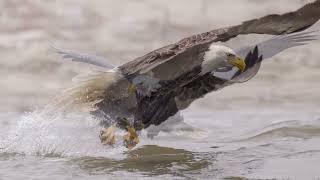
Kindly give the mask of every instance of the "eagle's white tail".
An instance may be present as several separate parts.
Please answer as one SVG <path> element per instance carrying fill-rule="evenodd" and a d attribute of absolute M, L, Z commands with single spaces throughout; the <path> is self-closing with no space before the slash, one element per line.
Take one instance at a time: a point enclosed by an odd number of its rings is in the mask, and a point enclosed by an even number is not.
<path fill-rule="evenodd" d="M 106 93 L 106 89 L 116 82 L 121 76 L 119 72 L 115 71 L 94 71 L 84 75 L 78 75 L 73 79 L 74 85 L 70 88 L 64 91 L 62 95 L 55 98 L 54 102 L 55 106 L 59 107 L 72 104 L 73 107 L 82 108 L 86 109 L 86 110 L 90 111 L 95 109 L 95 104 L 101 102 L 105 97 Z"/>

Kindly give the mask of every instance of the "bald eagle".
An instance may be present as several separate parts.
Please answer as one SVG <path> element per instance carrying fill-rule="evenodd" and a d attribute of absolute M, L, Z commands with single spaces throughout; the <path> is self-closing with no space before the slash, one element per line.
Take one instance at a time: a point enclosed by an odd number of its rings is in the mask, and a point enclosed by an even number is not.
<path fill-rule="evenodd" d="M 104 128 L 101 132 L 100 137 L 102 144 L 115 144 L 115 128 L 125 129 L 128 133 L 123 137 L 124 145 L 128 148 L 133 148 L 139 141 L 139 131 L 152 125 L 159 125 L 181 110 L 188 108 L 191 103 L 209 93 L 233 84 L 246 82 L 255 76 L 259 70 L 263 60 L 268 59 L 289 48 L 304 45 L 309 42 L 317 39 L 317 31 L 304 31 L 320 19 L 320 0 L 306 5 L 296 11 L 280 15 L 270 15 L 244 22 L 239 25 L 218 29 L 188 37 L 179 41 L 156 50 L 134 60 L 117 67 L 109 63 L 107 59 L 88 54 L 79 53 L 72 51 L 55 48 L 56 52 L 62 55 L 65 59 L 94 65 L 104 69 L 90 75 L 65 93 L 60 102 L 71 101 L 77 104 L 87 105 L 91 107 L 91 114 L 100 119 Z M 217 42 L 225 42 L 241 34 L 264 34 L 277 35 L 270 39 L 247 47 L 240 47 L 234 50 Z"/>

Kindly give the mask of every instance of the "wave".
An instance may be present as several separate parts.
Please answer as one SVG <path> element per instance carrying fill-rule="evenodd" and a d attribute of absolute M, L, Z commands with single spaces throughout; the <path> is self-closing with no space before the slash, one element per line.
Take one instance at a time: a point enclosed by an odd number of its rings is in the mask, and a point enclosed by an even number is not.
<path fill-rule="evenodd" d="M 295 120 L 290 120 L 292 121 L 288 121 L 277 123 L 275 123 L 258 130 L 257 131 L 246 134 L 235 140 L 229 141 L 232 142 L 257 141 L 265 140 L 269 139 L 273 139 L 273 140 L 281 138 L 290 138 L 288 137 L 307 139 L 320 136 L 320 120 L 319 120 L 304 122 L 299 121 Z"/>

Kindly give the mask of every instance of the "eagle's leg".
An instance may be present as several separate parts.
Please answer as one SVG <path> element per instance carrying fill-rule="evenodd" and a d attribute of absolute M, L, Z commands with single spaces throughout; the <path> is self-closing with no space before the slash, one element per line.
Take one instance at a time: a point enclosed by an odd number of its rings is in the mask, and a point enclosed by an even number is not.
<path fill-rule="evenodd" d="M 118 119 L 118 126 L 121 128 L 126 130 L 127 132 L 127 133 L 123 138 L 124 142 L 123 142 L 125 147 L 129 149 L 131 149 L 135 147 L 140 141 L 139 139 L 139 135 L 137 131 L 143 129 L 138 126 L 134 126 L 125 118 L 121 118 L 123 119 Z"/>
<path fill-rule="evenodd" d="M 133 148 L 140 142 L 138 133 L 137 133 L 136 129 L 132 126 L 128 126 L 127 129 L 127 133 L 123 138 L 124 142 L 124 146 L 129 149 L 132 149 Z"/>
<path fill-rule="evenodd" d="M 115 144 L 116 140 L 115 137 L 116 125 L 112 125 L 107 128 L 103 129 L 100 133 L 99 139 L 100 138 L 102 144 L 105 145 L 111 145 Z"/>

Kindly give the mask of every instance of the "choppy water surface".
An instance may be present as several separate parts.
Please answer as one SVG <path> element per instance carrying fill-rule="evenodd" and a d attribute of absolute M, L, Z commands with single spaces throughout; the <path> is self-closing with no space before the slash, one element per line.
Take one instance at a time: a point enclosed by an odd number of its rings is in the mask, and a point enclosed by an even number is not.
<path fill-rule="evenodd" d="M 174 132 L 161 132 L 154 140 L 147 139 L 146 132 L 142 132 L 142 142 L 136 149 L 129 151 L 123 148 L 120 141 L 113 147 L 102 146 L 98 140 L 99 127 L 97 123 L 89 117 L 74 115 L 70 117 L 55 116 L 51 118 L 38 112 L 19 117 L 19 115 L 10 115 L 2 117 L 3 126 L 5 130 L 10 129 L 9 133 L 4 133 L 0 156 L 0 174 L 3 179 L 30 179 L 34 178 L 53 179 L 81 179 L 94 178 L 99 179 L 112 178 L 116 179 L 157 178 L 161 179 L 165 177 L 180 179 L 188 178 L 205 179 L 215 179 L 236 177 L 259 178 L 286 178 L 311 179 L 319 175 L 318 164 L 320 157 L 320 125 L 319 110 L 300 109 L 293 112 L 289 109 L 279 110 L 268 107 L 268 110 L 248 109 L 244 111 L 230 110 L 216 110 L 212 112 L 192 111 L 185 113 L 185 123 L 193 125 L 192 130 L 180 129 L 178 126 Z M 123 134 L 119 132 L 117 138 L 120 139 Z M 13 121 L 18 117 L 17 124 Z M 7 124 L 9 118 L 12 123 Z"/>
<path fill-rule="evenodd" d="M 69 49 L 77 49 L 84 52 L 93 52 L 107 57 L 115 64 L 120 64 L 162 46 L 194 33 L 233 24 L 273 12 L 278 13 L 293 10 L 310 1 L 299 0 L 267 1 L 260 2 L 249 0 L 225 1 L 194 0 L 122 1 L 89 1 L 83 0 L 57 1 L 10 1 L 2 0 L 0 4 L 0 48 L 1 52 L 0 73 L 0 180 L 41 179 L 230 179 L 244 178 L 315 179 L 320 177 L 320 80 L 319 42 L 289 50 L 281 54 L 271 61 L 265 62 L 258 76 L 248 83 L 235 85 L 213 93 L 198 101 L 182 113 L 185 122 L 176 123 L 173 127 L 170 122 L 162 127 L 162 132 L 152 140 L 146 137 L 147 131 L 142 131 L 141 142 L 135 149 L 129 151 L 121 146 L 121 137 L 125 132 L 117 132 L 118 143 L 113 147 L 101 146 L 98 136 L 100 129 L 99 124 L 86 113 L 74 112 L 67 108 L 53 109 L 49 106 L 53 97 L 71 84 L 71 79 L 79 72 L 87 71 L 88 67 L 70 63 L 61 63 L 61 58 L 49 51 L 49 41 Z M 265 39 L 269 36 L 241 36 L 228 44 L 232 47 Z M 319 23 L 313 28 L 320 29 Z"/>

